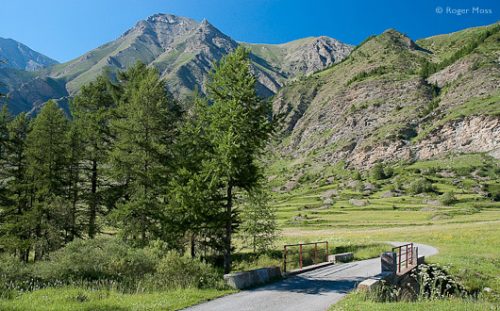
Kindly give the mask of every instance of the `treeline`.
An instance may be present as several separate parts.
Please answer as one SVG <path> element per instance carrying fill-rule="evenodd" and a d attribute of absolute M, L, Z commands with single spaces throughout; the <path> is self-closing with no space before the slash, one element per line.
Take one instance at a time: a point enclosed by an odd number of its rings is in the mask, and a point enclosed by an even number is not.
<path fill-rule="evenodd" d="M 232 237 L 240 221 L 238 206 L 241 197 L 256 198 L 249 205 L 257 210 L 252 215 L 268 215 L 259 211 L 266 204 L 261 190 L 262 174 L 257 162 L 272 131 L 269 104 L 260 100 L 255 93 L 255 79 L 251 74 L 247 51 L 240 47 L 220 62 L 210 76 L 206 98 L 197 97 L 186 112 L 166 91 L 165 81 L 161 80 L 156 70 L 139 63 L 111 79 L 105 74 L 83 87 L 70 103 L 70 118 L 52 101 L 47 102 L 35 118 L 22 114 L 11 116 L 4 104 L 0 117 L 0 251 L 13 253 L 22 261 L 38 260 L 76 238 L 92 238 L 104 231 L 121 235 L 123 239 L 139 247 L 148 245 L 151 241 L 161 240 L 171 249 L 184 250 L 189 246 L 194 257 L 198 248 L 224 255 L 224 272 L 231 270 Z M 246 227 L 249 234 L 259 239 L 255 221 Z M 266 231 L 274 226 L 271 216 L 261 230 Z"/>

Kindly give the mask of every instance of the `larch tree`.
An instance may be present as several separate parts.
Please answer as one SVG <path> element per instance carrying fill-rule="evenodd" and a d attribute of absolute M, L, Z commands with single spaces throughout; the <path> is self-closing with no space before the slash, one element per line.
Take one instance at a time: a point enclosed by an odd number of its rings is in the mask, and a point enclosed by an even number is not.
<path fill-rule="evenodd" d="M 31 208 L 30 201 L 30 181 L 27 176 L 26 139 L 30 126 L 30 121 L 23 112 L 7 123 L 6 127 L 8 136 L 5 141 L 3 163 L 0 179 L 5 187 L 3 193 L 3 199 L 1 203 L 4 206 L 0 212 L 0 243 L 21 260 L 27 262 L 32 244 L 32 220 L 28 212 Z"/>
<path fill-rule="evenodd" d="M 219 211 L 220 203 L 223 199 L 218 188 L 218 184 L 210 181 L 207 167 L 211 162 L 213 155 L 213 147 L 206 131 L 210 125 L 208 116 L 209 106 L 206 100 L 200 97 L 196 96 L 194 105 L 186 114 L 174 147 L 174 171 L 168 187 L 169 213 L 173 229 L 187 237 L 190 245 L 190 252 L 192 257 L 196 257 L 196 244 L 205 249 L 209 248 L 217 250 L 221 243 L 217 243 L 217 238 L 220 234 L 224 224 Z"/>
<path fill-rule="evenodd" d="M 178 107 L 174 100 L 167 96 L 165 83 L 160 78 L 156 70 L 138 62 L 126 72 L 119 74 L 118 78 L 122 91 L 116 111 L 116 115 L 110 124 L 115 139 L 110 159 L 112 174 L 117 181 L 125 185 L 127 194 L 119 204 L 113 214 L 115 219 L 122 226 L 125 237 L 139 245 L 145 245 L 152 239 L 168 239 L 168 228 L 164 225 L 168 222 L 166 210 L 166 193 L 165 189 L 171 168 L 169 164 L 171 157 L 171 146 L 176 135 Z"/>
<path fill-rule="evenodd" d="M 44 253 L 59 248 L 64 242 L 64 227 L 70 216 L 67 202 L 68 194 L 67 190 L 68 144 L 68 136 L 69 122 L 64 113 L 52 99 L 45 104 L 33 122 L 32 129 L 27 137 L 27 148 L 28 174 L 31 179 L 32 207 L 30 211 L 32 219 L 36 220 L 35 229 L 36 246 L 35 253 L 35 260 L 41 259 Z"/>
<path fill-rule="evenodd" d="M 256 80 L 251 71 L 249 52 L 240 46 L 232 53 L 226 56 L 216 65 L 207 85 L 208 98 L 211 103 L 209 114 L 210 123 L 208 136 L 213 146 L 213 156 L 208 160 L 206 170 L 211 177 L 212 183 L 216 183 L 224 198 L 223 210 L 221 216 L 224 220 L 224 273 L 229 273 L 231 269 L 232 237 L 233 231 L 238 222 L 238 216 L 234 208 L 235 195 L 237 190 L 251 191 L 258 183 L 262 176 L 256 161 L 258 157 L 262 152 L 272 132 L 272 125 L 270 121 L 270 104 L 260 100 L 256 93 Z"/>
<path fill-rule="evenodd" d="M 269 205 L 269 195 L 262 186 L 257 188 L 251 193 L 247 194 L 243 199 L 242 214 L 242 223 L 240 228 L 242 237 L 246 245 L 251 247 L 254 253 L 258 251 L 263 252 L 267 251 L 273 245 L 278 233 L 277 219 L 276 218 L 275 209 Z"/>
<path fill-rule="evenodd" d="M 110 124 L 115 106 L 115 101 L 112 93 L 109 79 L 104 75 L 99 77 L 94 81 L 82 87 L 78 95 L 74 97 L 70 105 L 75 129 L 80 135 L 82 143 L 81 166 L 81 177 L 83 182 L 81 198 L 86 204 L 88 210 L 86 212 L 87 234 L 90 238 L 94 238 L 99 229 L 97 222 L 98 215 L 102 213 L 102 209 L 106 201 L 106 193 L 110 188 L 112 183 L 108 180 L 106 172 L 106 165 L 112 144 L 112 138 L 110 130 Z"/>

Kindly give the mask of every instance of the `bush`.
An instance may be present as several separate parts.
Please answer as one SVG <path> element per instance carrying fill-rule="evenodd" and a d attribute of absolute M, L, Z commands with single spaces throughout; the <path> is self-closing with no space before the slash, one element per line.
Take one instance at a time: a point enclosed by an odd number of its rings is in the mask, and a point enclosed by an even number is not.
<path fill-rule="evenodd" d="M 417 270 L 412 273 L 412 277 L 416 279 L 419 285 L 420 292 L 419 293 L 419 297 L 425 299 L 430 299 L 454 297 L 464 297 L 469 294 L 462 285 L 456 281 L 454 277 L 448 274 L 447 270 L 436 264 L 424 264 L 419 266 Z"/>
<path fill-rule="evenodd" d="M 34 284 L 38 284 L 38 280 L 34 279 L 31 267 L 14 256 L 6 254 L 3 254 L 0 258 L 0 298 L 12 298 L 15 294 L 17 290 L 31 290 L 35 288 Z"/>
<path fill-rule="evenodd" d="M 390 178 L 394 176 L 394 169 L 392 167 L 388 166 L 384 168 L 384 177 L 386 178 Z"/>
<path fill-rule="evenodd" d="M 155 288 L 219 288 L 223 287 L 222 280 L 218 271 L 214 269 L 211 265 L 189 257 L 187 255 L 181 256 L 178 252 L 170 251 L 158 262 L 157 270 L 150 280 L 153 284 Z"/>
<path fill-rule="evenodd" d="M 492 198 L 493 201 L 500 201 L 500 184 L 488 184 L 486 188 L 489 197 Z"/>
<path fill-rule="evenodd" d="M 432 183 L 433 182 L 431 182 L 425 178 L 419 178 L 410 184 L 408 189 L 411 194 L 416 194 L 433 192 L 434 191 L 434 187 Z"/>
<path fill-rule="evenodd" d="M 441 196 L 439 200 L 441 203 L 442 204 L 448 206 L 453 204 L 456 203 L 457 199 L 454 194 L 453 192 L 447 192 Z"/>
<path fill-rule="evenodd" d="M 380 180 L 385 179 L 384 166 L 380 163 L 378 163 L 374 165 L 374 166 L 371 170 L 370 174 L 373 179 L 376 180 Z"/>
<path fill-rule="evenodd" d="M 455 167 L 457 168 L 453 168 L 453 172 L 458 176 L 468 176 L 474 171 L 474 167 Z"/>
<path fill-rule="evenodd" d="M 224 284 L 220 273 L 210 265 L 172 251 L 167 252 L 163 246 L 158 244 L 142 249 L 134 248 L 119 239 L 108 237 L 101 237 L 96 239 L 86 240 L 76 240 L 51 255 L 48 260 L 29 264 L 21 262 L 16 257 L 5 255 L 0 258 L 0 298 L 7 298 L 15 296 L 17 291 L 30 291 L 49 286 L 73 285 L 93 289 L 113 289 L 125 292 L 149 291 L 176 288 L 223 288 Z"/>
<path fill-rule="evenodd" d="M 360 172 L 356 170 L 355 172 L 354 170 L 353 177 L 352 175 L 353 180 L 361 181 L 362 179 L 361 173 Z"/>
<path fill-rule="evenodd" d="M 118 281 L 142 278 L 145 274 L 149 274 L 155 272 L 155 263 L 158 259 L 150 253 L 142 249 L 132 248 L 124 242 L 118 239 L 109 237 L 98 237 L 100 238 L 85 240 L 76 240 L 70 243 L 66 246 L 50 255 L 49 261 L 37 263 L 39 276 L 45 280 L 83 280 L 88 281 L 105 279 Z"/>

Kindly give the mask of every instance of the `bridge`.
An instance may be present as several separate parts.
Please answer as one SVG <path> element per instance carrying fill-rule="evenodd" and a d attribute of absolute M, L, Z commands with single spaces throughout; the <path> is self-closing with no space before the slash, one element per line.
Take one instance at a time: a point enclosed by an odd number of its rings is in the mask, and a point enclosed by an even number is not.
<path fill-rule="evenodd" d="M 388 271 L 382 271 L 387 268 L 400 275 L 406 271 L 414 265 L 411 260 L 419 260 L 415 256 L 418 251 L 418 256 L 431 256 L 439 251 L 435 248 L 424 244 L 397 242 L 390 242 L 395 247 L 394 252 L 383 253 L 384 263 L 380 257 L 372 259 L 346 263 L 328 265 L 291 276 L 267 285 L 243 291 L 194 306 L 186 310 L 194 311 L 237 310 L 241 311 L 248 310 L 262 311 L 271 310 L 285 310 L 289 311 L 298 310 L 322 311 L 326 310 L 341 299 L 365 280 L 375 283 L 382 277 L 387 276 Z"/>

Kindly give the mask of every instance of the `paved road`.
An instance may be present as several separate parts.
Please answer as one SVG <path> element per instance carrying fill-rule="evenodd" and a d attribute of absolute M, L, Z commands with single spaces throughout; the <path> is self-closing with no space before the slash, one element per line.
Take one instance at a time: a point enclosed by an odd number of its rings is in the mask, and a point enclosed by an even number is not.
<path fill-rule="evenodd" d="M 327 310 L 329 306 L 337 302 L 356 287 L 358 283 L 369 277 L 377 275 L 381 272 L 380 263 L 380 258 L 373 259 L 329 266 L 297 275 L 259 288 L 244 291 L 197 305 L 186 310 L 193 311 L 235 311 L 254 310 L 258 311 L 275 310 L 301 310 L 320 311 Z M 436 248 L 421 244 L 415 244 L 419 249 L 419 256 L 430 256 L 439 252 Z M 394 245 L 407 244 L 402 242 L 389 242 Z"/>

